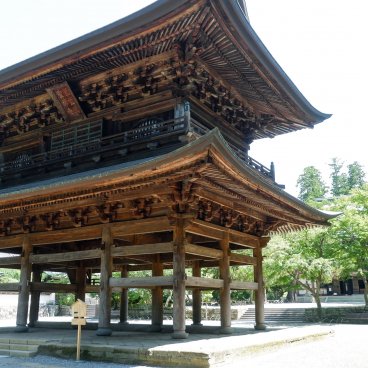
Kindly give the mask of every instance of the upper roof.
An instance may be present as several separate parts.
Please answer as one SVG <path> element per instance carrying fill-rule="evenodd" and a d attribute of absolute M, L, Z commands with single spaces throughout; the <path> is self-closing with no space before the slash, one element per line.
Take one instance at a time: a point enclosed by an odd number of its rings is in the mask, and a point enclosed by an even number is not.
<path fill-rule="evenodd" d="M 172 50 L 179 45 L 183 47 L 186 59 L 192 57 L 207 68 L 225 83 L 247 105 L 256 111 L 262 124 L 265 132 L 256 134 L 256 138 L 280 134 L 307 127 L 312 127 L 330 116 L 315 109 L 304 97 L 278 64 L 261 41 L 248 22 L 244 7 L 236 0 L 219 1 L 211 0 L 158 0 L 149 6 L 118 21 L 0 71 L 0 109 L 44 93 L 47 88 L 65 81 L 76 83 L 89 76 Z"/>

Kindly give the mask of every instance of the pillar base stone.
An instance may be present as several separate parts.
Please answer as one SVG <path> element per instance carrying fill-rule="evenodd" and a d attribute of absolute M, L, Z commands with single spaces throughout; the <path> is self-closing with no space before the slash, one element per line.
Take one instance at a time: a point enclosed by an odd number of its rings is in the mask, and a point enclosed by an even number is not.
<path fill-rule="evenodd" d="M 174 339 L 184 339 L 188 338 L 189 334 L 184 331 L 174 331 L 171 336 Z"/>
<path fill-rule="evenodd" d="M 110 328 L 98 328 L 96 332 L 96 335 L 99 336 L 111 336 L 112 332 L 112 329 Z"/>
<path fill-rule="evenodd" d="M 233 332 L 233 328 L 231 327 L 221 327 L 218 332 L 221 334 L 232 334 Z"/>
<path fill-rule="evenodd" d="M 257 330 L 266 330 L 267 326 L 265 324 L 261 323 L 259 324 L 254 325 L 254 329 Z"/>
<path fill-rule="evenodd" d="M 14 332 L 25 333 L 23 332 L 28 332 L 29 328 L 28 330 L 28 326 L 24 325 L 17 325 L 14 331 Z"/>
<path fill-rule="evenodd" d="M 161 332 L 162 330 L 162 325 L 154 324 L 149 326 L 149 331 L 152 332 Z"/>

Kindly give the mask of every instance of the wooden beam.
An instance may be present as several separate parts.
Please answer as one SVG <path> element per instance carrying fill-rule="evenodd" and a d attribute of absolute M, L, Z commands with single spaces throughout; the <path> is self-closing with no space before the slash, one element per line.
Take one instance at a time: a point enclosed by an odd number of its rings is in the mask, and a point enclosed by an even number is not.
<path fill-rule="evenodd" d="M 90 249 L 92 250 L 77 251 L 57 253 L 39 254 L 31 254 L 30 259 L 31 263 L 36 264 L 52 263 L 63 262 L 67 262 L 80 260 L 93 259 L 100 259 L 101 255 L 101 249 Z"/>
<path fill-rule="evenodd" d="M 141 234 L 168 231 L 172 230 L 174 228 L 170 224 L 167 216 L 160 216 L 158 217 L 127 221 L 112 223 L 111 225 L 114 238 L 123 237 L 129 235 Z"/>
<path fill-rule="evenodd" d="M 249 256 L 240 254 L 232 253 L 231 252 L 230 261 L 230 262 L 247 265 L 256 265 L 257 261 L 256 258 Z"/>
<path fill-rule="evenodd" d="M 93 225 L 76 228 L 70 228 L 40 232 L 37 232 L 28 234 L 30 243 L 35 246 L 78 241 L 96 239 L 101 238 L 102 228 L 103 224 L 96 224 L 98 225 Z M 170 231 L 172 227 L 169 222 L 167 216 L 158 216 L 158 217 L 111 223 L 111 226 L 113 237 L 121 237 L 129 235 Z M 16 235 L 0 237 L 0 249 L 21 247 L 23 243 L 24 234 L 20 234 Z"/>
<path fill-rule="evenodd" d="M 20 234 L 19 235 L 7 236 L 0 237 L 0 249 L 15 248 L 21 247 L 23 243 L 24 234 Z"/>
<path fill-rule="evenodd" d="M 222 257 L 222 251 L 220 250 L 206 247 L 193 244 L 185 244 L 185 253 L 187 253 L 193 255 L 201 256 L 211 258 L 217 259 L 221 259 Z"/>
<path fill-rule="evenodd" d="M 235 244 L 241 245 L 242 246 L 254 248 L 259 246 L 260 242 L 259 238 L 255 236 L 231 229 L 214 224 L 207 222 L 202 220 L 194 219 L 191 223 L 186 229 L 188 232 L 203 236 L 210 238 L 219 240 L 223 239 L 223 235 L 225 232 L 229 232 L 229 242 Z"/>
<path fill-rule="evenodd" d="M 112 248 L 112 257 L 120 257 L 142 255 L 156 254 L 167 253 L 173 253 L 173 242 L 168 242 L 166 243 L 147 244 L 139 245 L 126 246 L 116 247 Z"/>
<path fill-rule="evenodd" d="M 18 283 L 1 283 L 0 286 L 0 291 L 18 292 L 20 288 L 20 284 Z"/>
<path fill-rule="evenodd" d="M 48 292 L 60 292 L 71 293 L 76 292 L 77 289 L 77 285 L 73 284 L 64 284 L 52 283 L 36 282 L 32 282 L 30 283 L 31 291 Z"/>
<path fill-rule="evenodd" d="M 251 282 L 235 281 L 231 281 L 230 286 L 231 289 L 236 290 L 258 290 L 258 283 L 256 282 Z"/>
<path fill-rule="evenodd" d="M 19 256 L 16 256 L 12 257 L 4 257 L 0 258 L 0 267 L 6 266 L 15 265 L 19 266 L 21 263 L 21 257 Z"/>
<path fill-rule="evenodd" d="M 98 285 L 86 285 L 86 289 L 85 287 L 86 293 L 99 293 L 100 289 L 100 286 Z"/>
<path fill-rule="evenodd" d="M 222 288 L 224 284 L 223 280 L 219 279 L 206 278 L 202 277 L 190 277 L 188 276 L 185 282 L 187 288 L 188 287 L 194 287 L 210 289 L 218 289 Z"/>
<path fill-rule="evenodd" d="M 145 277 L 123 278 L 117 278 L 111 277 L 109 281 L 110 287 L 115 288 L 144 288 L 167 287 L 173 287 L 173 276 L 156 276 L 154 277 Z"/>

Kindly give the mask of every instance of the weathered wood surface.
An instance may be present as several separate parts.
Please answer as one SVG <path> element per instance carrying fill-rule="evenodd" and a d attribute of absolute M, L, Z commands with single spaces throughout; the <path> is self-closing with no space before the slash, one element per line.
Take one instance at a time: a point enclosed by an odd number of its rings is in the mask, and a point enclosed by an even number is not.
<path fill-rule="evenodd" d="M 109 283 L 111 288 L 144 288 L 167 287 L 172 287 L 173 283 L 173 276 L 156 276 L 154 277 L 138 277 L 120 278 L 110 277 Z"/>
<path fill-rule="evenodd" d="M 222 250 L 223 256 L 219 264 L 220 277 L 223 281 L 223 286 L 220 290 L 220 302 L 221 328 L 222 332 L 229 333 L 231 332 L 231 295 L 230 284 L 231 280 L 230 275 L 230 253 L 229 244 L 230 236 L 229 232 L 224 232 L 224 238 L 220 240 L 220 245 Z"/>
<path fill-rule="evenodd" d="M 232 263 L 247 265 L 256 265 L 256 258 L 249 256 L 241 254 L 231 253 L 230 260 L 231 264 Z"/>
<path fill-rule="evenodd" d="M 101 239 L 103 248 L 101 251 L 100 283 L 100 299 L 98 319 L 98 329 L 96 333 L 98 335 L 106 336 L 107 335 L 111 335 L 112 332 L 110 327 L 111 311 L 111 289 L 109 284 L 109 280 L 112 274 L 112 263 L 111 250 L 113 243 L 113 239 L 110 225 L 105 225 L 102 229 Z"/>
<path fill-rule="evenodd" d="M 18 292 L 20 289 L 20 284 L 18 283 L 0 283 L 0 291 Z"/>
<path fill-rule="evenodd" d="M 246 247 L 254 248 L 259 246 L 259 238 L 242 232 L 231 229 L 225 228 L 215 224 L 208 222 L 196 219 L 194 219 L 191 223 L 185 230 L 191 233 L 199 235 L 218 240 L 222 240 L 224 232 L 229 232 L 229 242 Z"/>
<path fill-rule="evenodd" d="M 21 257 L 19 256 L 16 256 L 12 257 L 1 257 L 0 260 L 0 267 L 6 266 L 10 266 L 14 265 L 15 266 L 19 266 L 21 263 Z"/>
<path fill-rule="evenodd" d="M 34 264 L 43 264 L 54 263 L 74 261 L 80 260 L 95 259 L 100 259 L 101 255 L 101 249 L 90 249 L 92 250 L 76 251 L 58 253 L 36 254 L 32 254 L 30 257 L 30 261 Z"/>
<path fill-rule="evenodd" d="M 72 293 L 77 291 L 77 285 L 75 284 L 61 284 L 55 283 L 35 282 L 31 282 L 30 285 L 31 291 L 45 292 L 49 292 L 52 293 L 57 292 Z"/>
<path fill-rule="evenodd" d="M 202 246 L 197 245 L 188 243 L 186 243 L 185 246 L 185 253 L 199 256 L 204 257 L 219 259 L 222 257 L 222 251 L 220 250 Z"/>
<path fill-rule="evenodd" d="M 115 257 L 122 257 L 138 255 L 160 254 L 165 253 L 173 253 L 173 242 L 168 242 L 166 243 L 147 244 L 139 245 L 131 245 L 127 246 L 115 247 L 112 250 L 112 255 Z"/>
<path fill-rule="evenodd" d="M 26 331 L 27 329 L 28 316 L 29 296 L 30 289 L 29 286 L 32 266 L 31 268 L 30 256 L 32 249 L 32 245 L 28 236 L 24 236 L 23 239 L 22 251 L 21 262 L 21 269 L 20 276 L 18 300 L 17 314 L 16 321 L 17 329 L 20 331 Z"/>
<path fill-rule="evenodd" d="M 230 282 L 230 289 L 235 290 L 258 290 L 258 284 L 257 282 L 253 282 L 237 281 L 235 280 Z"/>
<path fill-rule="evenodd" d="M 223 280 L 219 279 L 215 279 L 202 277 L 197 277 L 187 276 L 187 277 L 185 281 L 185 285 L 188 287 L 193 287 L 207 289 L 218 289 L 223 288 L 224 284 Z"/>
<path fill-rule="evenodd" d="M 192 291 L 192 315 L 193 325 L 200 325 L 202 317 L 201 314 L 202 299 L 201 298 L 201 290 L 198 288 L 194 288 Z M 199 261 L 194 261 L 193 264 L 192 269 L 192 273 L 193 277 L 201 278 L 201 269 Z M 187 282 L 186 285 L 187 287 Z"/>

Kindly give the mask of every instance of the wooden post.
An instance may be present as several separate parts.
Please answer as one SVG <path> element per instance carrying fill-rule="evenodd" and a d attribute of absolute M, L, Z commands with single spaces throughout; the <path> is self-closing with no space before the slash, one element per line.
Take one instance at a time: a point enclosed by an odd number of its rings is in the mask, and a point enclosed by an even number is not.
<path fill-rule="evenodd" d="M 231 321 L 231 298 L 230 281 L 231 283 L 230 274 L 230 258 L 229 237 L 229 233 L 227 230 L 224 234 L 224 238 L 220 241 L 220 245 L 223 252 L 223 257 L 220 261 L 220 277 L 224 282 L 223 288 L 220 289 L 220 300 L 221 326 L 220 333 L 227 334 L 232 334 Z"/>
<path fill-rule="evenodd" d="M 128 290 L 129 289 L 125 288 L 121 290 L 120 299 L 120 324 L 128 324 Z M 121 271 L 121 277 L 123 278 L 127 278 L 128 276 L 128 269 L 126 265 L 123 265 Z"/>
<path fill-rule="evenodd" d="M 193 314 L 192 321 L 193 321 L 192 325 L 197 326 L 202 326 L 201 319 L 201 309 L 202 305 L 201 300 L 201 291 L 199 288 L 195 288 L 192 292 L 192 316 Z M 201 270 L 199 261 L 193 261 L 192 273 L 194 277 L 201 277 Z"/>
<path fill-rule="evenodd" d="M 81 299 L 79 300 L 85 301 L 86 280 L 86 271 L 85 267 L 81 266 L 79 266 L 76 270 L 76 281 L 77 289 L 76 296 L 76 300 Z"/>
<path fill-rule="evenodd" d="M 161 331 L 163 322 L 163 294 L 162 287 L 158 286 L 152 289 L 152 320 L 151 331 Z M 159 254 L 155 256 L 155 259 L 152 265 L 152 276 L 163 276 L 163 265 L 160 260 L 160 256 Z"/>
<path fill-rule="evenodd" d="M 27 332 L 28 330 L 27 324 L 28 316 L 29 294 L 29 285 L 31 272 L 30 255 L 32 248 L 28 236 L 24 236 L 22 248 L 21 265 L 20 280 L 19 287 L 20 289 L 18 297 L 18 302 L 16 322 L 16 332 Z"/>
<path fill-rule="evenodd" d="M 173 253 L 173 276 L 174 280 L 173 291 L 173 331 L 172 338 L 177 339 L 184 339 L 188 337 L 188 335 L 185 331 L 186 326 L 185 323 L 185 277 L 186 279 L 185 270 L 185 231 L 184 226 L 186 219 L 182 214 L 177 214 L 176 219 L 173 237 L 174 248 Z"/>
<path fill-rule="evenodd" d="M 39 313 L 40 291 L 32 291 L 31 294 L 30 306 L 29 317 L 29 321 L 28 326 L 33 328 L 38 320 Z M 38 268 L 35 268 L 32 273 L 32 282 L 41 282 L 42 271 Z"/>
<path fill-rule="evenodd" d="M 259 246 L 253 249 L 253 255 L 256 259 L 256 264 L 254 267 L 254 281 L 258 283 L 258 290 L 255 291 L 255 320 L 256 324 L 254 326 L 256 330 L 265 330 L 266 326 L 264 322 L 264 309 L 265 295 L 264 291 L 263 270 L 263 265 L 262 248 L 266 246 L 270 238 L 260 238 Z"/>
<path fill-rule="evenodd" d="M 109 279 L 112 273 L 112 262 L 111 249 L 113 241 L 110 227 L 107 225 L 102 228 L 102 242 L 101 259 L 100 282 L 100 292 L 99 315 L 98 330 L 97 328 L 96 335 L 99 336 L 110 336 L 112 332 L 110 324 L 111 314 L 111 289 L 109 285 Z"/>

